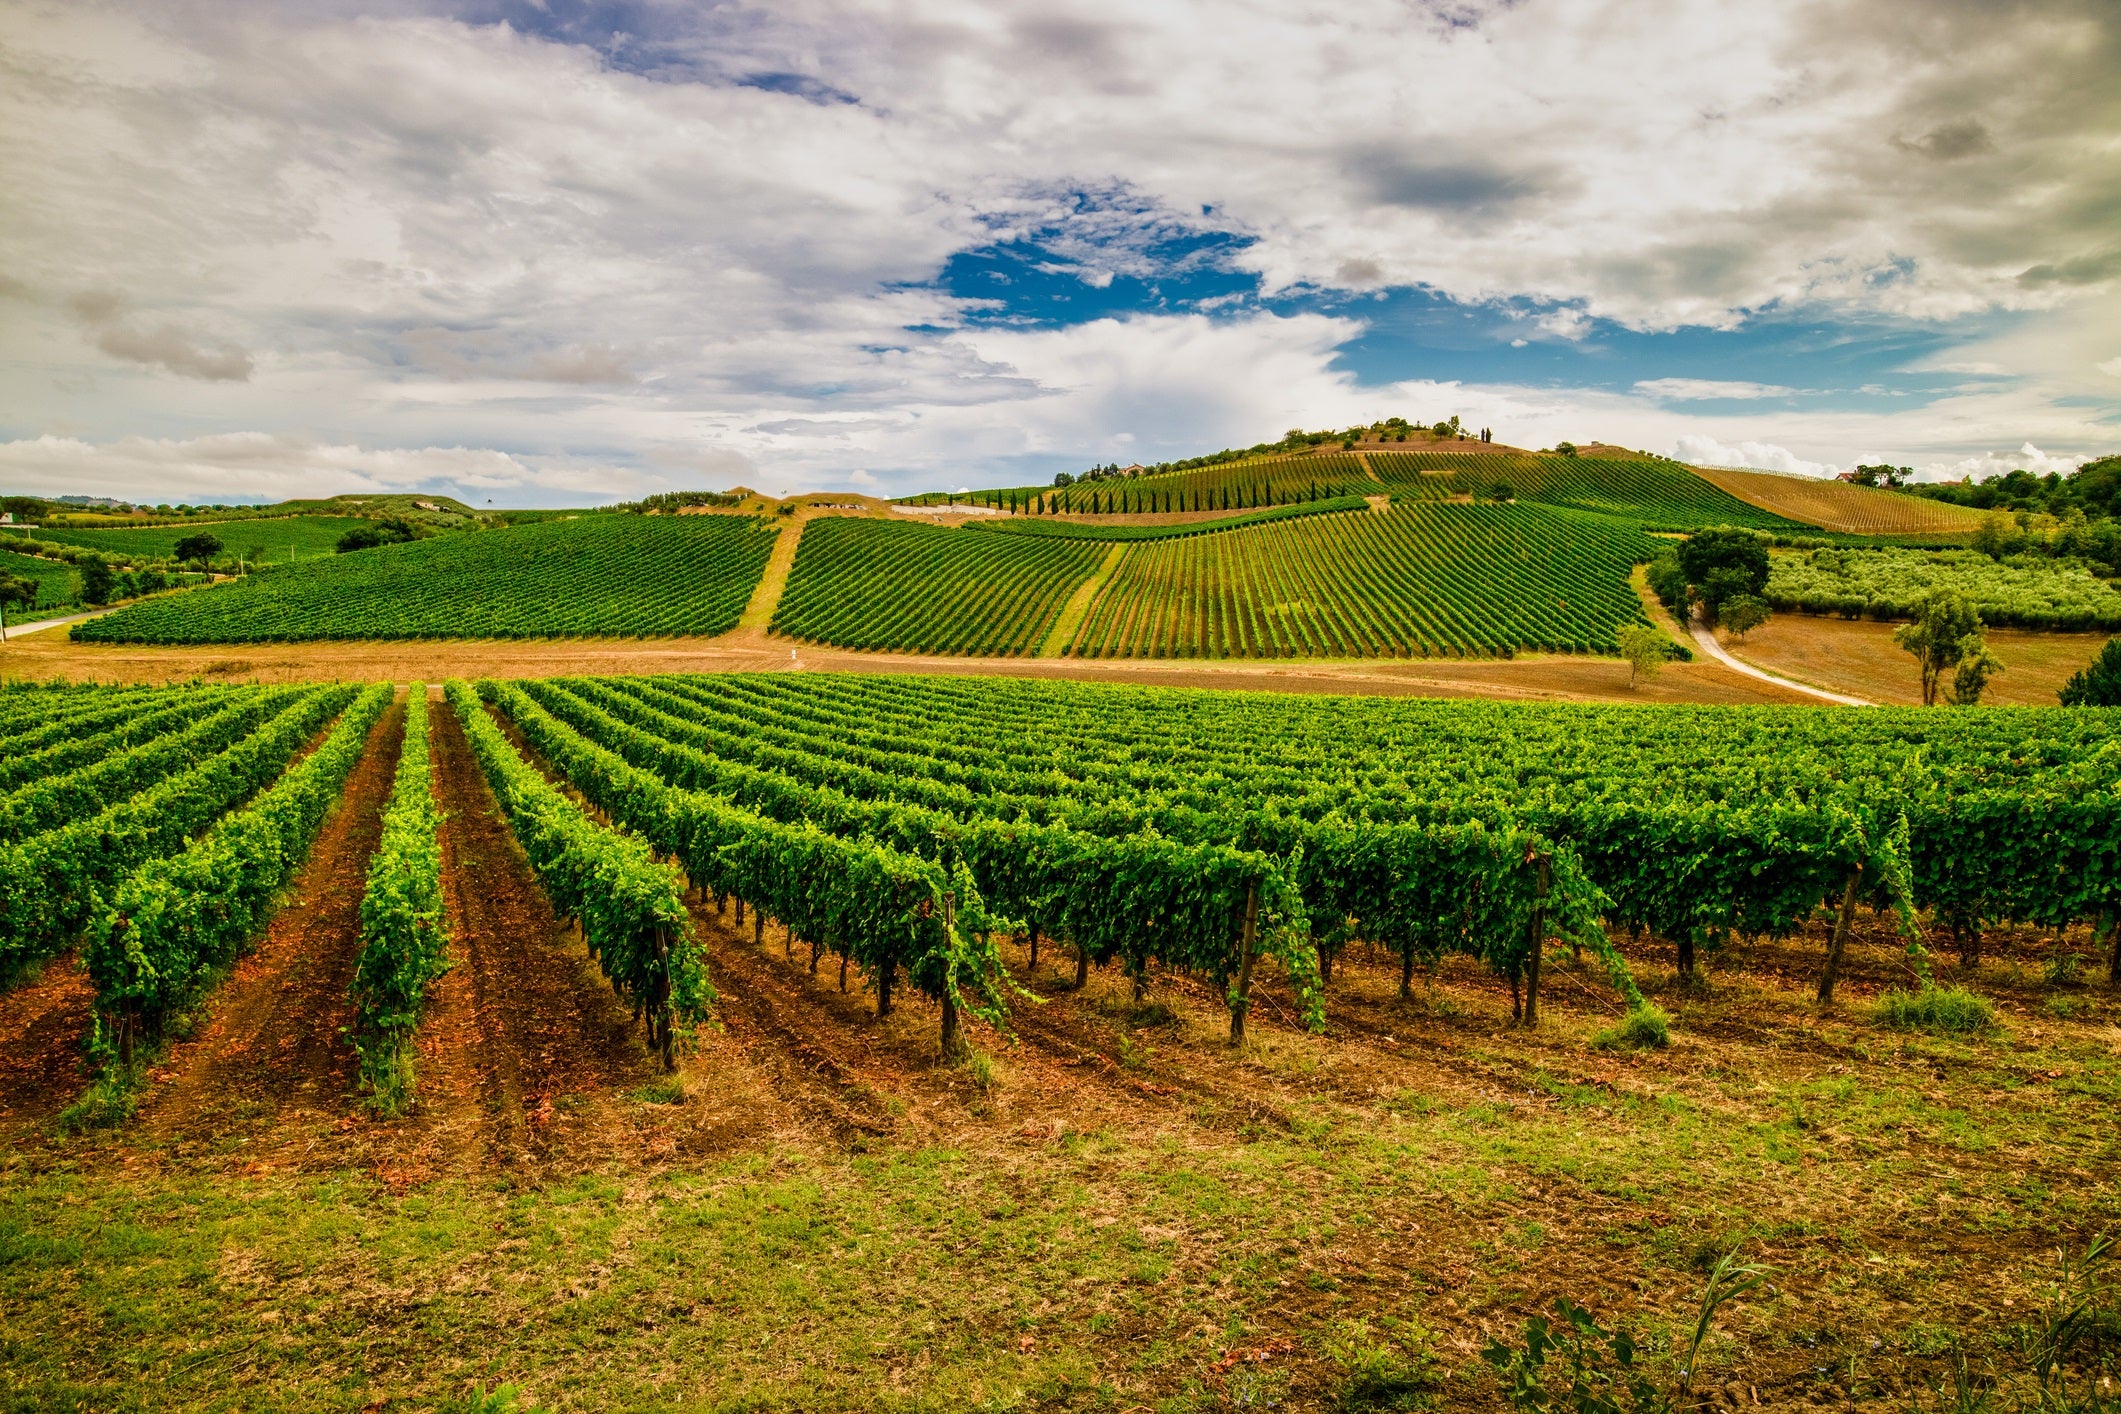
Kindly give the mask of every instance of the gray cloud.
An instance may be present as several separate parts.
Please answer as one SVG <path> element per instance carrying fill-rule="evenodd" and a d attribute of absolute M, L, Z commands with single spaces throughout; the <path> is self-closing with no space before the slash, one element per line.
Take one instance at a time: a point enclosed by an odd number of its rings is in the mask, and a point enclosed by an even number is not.
<path fill-rule="evenodd" d="M 1914 152 L 1939 161 L 1952 161 L 1971 156 L 1992 153 L 1997 150 L 1993 138 L 1984 124 L 1973 118 L 1941 124 L 1914 140 L 1895 138 L 1892 145 L 1904 151 Z"/>
<path fill-rule="evenodd" d="M 1497 161 L 1478 158 L 1431 160 L 1411 152 L 1373 145 L 1351 156 L 1346 168 L 1360 182 L 1372 200 L 1388 205 L 1460 214 L 1498 214 L 1505 208 L 1553 195 L 1558 184 L 1551 172 L 1508 167 Z"/>
<path fill-rule="evenodd" d="M 2026 269 L 2018 278 L 2021 284 L 2029 286 L 2083 286 L 2099 284 L 2121 276 L 2121 245 L 2099 253 L 2081 256 L 2057 263 L 2046 263 Z"/>
<path fill-rule="evenodd" d="M 95 347 L 114 358 L 163 369 L 180 376 L 208 381 L 248 381 L 255 367 L 250 353 L 228 342 L 210 345 L 171 320 L 146 329 L 128 321 L 129 304 L 123 296 L 107 290 L 89 290 L 76 293 L 65 301 L 67 308 L 95 334 Z"/>
<path fill-rule="evenodd" d="M 148 331 L 120 325 L 103 330 L 97 337 L 96 347 L 113 357 L 162 368 L 176 375 L 210 381 L 248 381 L 254 369 L 252 357 L 242 349 L 230 346 L 211 348 L 203 346 L 174 324 L 162 324 Z"/>

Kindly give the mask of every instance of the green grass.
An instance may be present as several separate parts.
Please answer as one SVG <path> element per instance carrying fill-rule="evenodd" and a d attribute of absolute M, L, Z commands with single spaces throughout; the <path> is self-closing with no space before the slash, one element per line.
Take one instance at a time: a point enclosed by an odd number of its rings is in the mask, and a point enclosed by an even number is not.
<path fill-rule="evenodd" d="M 134 606 L 75 627 L 76 639 L 104 642 L 217 643 L 343 639 L 708 635 L 732 629 L 764 569 L 776 532 L 746 517 L 617 517 L 441 535 L 425 541 L 354 552 Z"/>
<path fill-rule="evenodd" d="M 771 623 L 772 632 L 800 640 L 853 648 L 985 655 L 1026 653 L 1042 641 L 1071 594 L 1095 570 L 1107 551 L 1103 544 L 1073 539 L 997 534 L 855 517 L 825 517 L 808 524 Z"/>
<path fill-rule="evenodd" d="M 1202 1414 L 1262 1395 L 1295 1408 L 1499 1408 L 1499 1391 L 1475 1354 L 1482 1332 L 1513 1329 L 1562 1293 L 1635 1330 L 1653 1376 L 1669 1380 L 1704 1270 L 1731 1250 L 1776 1267 L 1776 1285 L 1727 1310 L 1703 1354 L 1704 1373 L 1838 1406 L 1872 1381 L 1916 1379 L 1941 1368 L 1940 1326 L 1979 1361 L 2010 1367 L 2010 1322 L 2048 1297 L 2056 1237 L 2110 1217 L 2115 1180 L 2101 1163 L 2115 1068 L 2090 1032 L 2024 1055 L 1960 1057 L 1945 1080 L 1839 1031 L 1816 1057 L 1710 1038 L 1706 1055 L 1592 1060 L 1605 1077 L 1473 1099 L 1447 1081 L 1466 1059 L 1408 1057 L 1419 1106 L 1349 1095 L 1335 1075 L 1281 1083 L 1285 1124 L 1238 1126 L 1210 1099 L 1197 1123 L 1164 1113 L 1056 1133 L 1044 1121 L 1078 1118 L 1066 1090 L 958 1090 L 921 1101 L 922 1132 L 876 1141 L 872 1152 L 781 1142 L 661 1167 L 615 1166 L 567 1176 L 492 1170 L 395 1188 L 358 1165 L 247 1166 L 268 1128 L 181 1148 L 147 1135 L 77 1138 L 0 1171 L 0 1398 L 11 1408 L 326 1410 L 465 1408 L 503 1384 L 539 1410 L 1150 1409 Z M 1483 1062 L 1518 1074 L 1536 1055 L 1581 1074 L 1553 1044 L 1502 1029 L 1482 1039 Z M 1998 1088 L 2025 1066 L 2097 1073 L 2101 1088 L 2068 1094 Z M 1215 1042 L 1177 1039 L 1159 1048 L 1154 1075 L 1186 1075 Z M 1271 1069 L 1324 1042 L 1267 1032 L 1256 1073 Z M 1717 1004 L 1753 1025 L 1777 1006 L 1740 988 Z M 1953 1119 L 1979 1106 L 1983 1149 Z"/>
<path fill-rule="evenodd" d="M 171 555 L 178 540 L 206 532 L 221 540 L 225 552 L 250 558 L 253 551 L 261 552 L 263 562 L 280 565 L 333 555 L 338 539 L 351 529 L 371 523 L 357 516 L 297 515 L 212 522 L 204 517 L 183 523 L 132 529 L 41 529 L 34 533 L 40 539 L 86 547 L 135 558 L 163 558 Z"/>
<path fill-rule="evenodd" d="M 1876 1004 L 1876 1015 L 1881 1024 L 1898 1029 L 1927 1031 L 1944 1034 L 1980 1031 L 1995 1023 L 1995 1006 L 1986 998 L 1960 987 L 1926 986 L 1914 992 L 1894 989 L 1881 994 Z"/>
<path fill-rule="evenodd" d="M 1503 482 L 1517 500 L 1598 512 L 1634 521 L 1653 531 L 1684 531 L 1725 524 L 1798 534 L 1810 527 L 1749 505 L 1676 464 L 1646 459 L 1574 457 L 1494 453 L 1386 452 L 1370 454 L 1370 463 L 1395 495 L 1416 499 L 1442 499 L 1456 495 L 1487 496 Z"/>
<path fill-rule="evenodd" d="M 1630 524 L 1536 506 L 1400 504 L 1383 514 L 1361 511 L 1289 521 L 1209 536 L 1132 546 L 1099 593 L 1069 651 L 1082 657 L 1343 657 L 1507 654 L 1515 650 L 1612 651 L 1618 626 L 1644 620 L 1628 578 L 1634 564 L 1652 554 L 1653 542 Z"/>
<path fill-rule="evenodd" d="M 1616 1025 L 1596 1033 L 1590 1043 L 1594 1048 L 1610 1050 L 1661 1049 L 1669 1045 L 1670 1017 L 1654 1003 L 1645 1003 L 1630 1010 Z"/>

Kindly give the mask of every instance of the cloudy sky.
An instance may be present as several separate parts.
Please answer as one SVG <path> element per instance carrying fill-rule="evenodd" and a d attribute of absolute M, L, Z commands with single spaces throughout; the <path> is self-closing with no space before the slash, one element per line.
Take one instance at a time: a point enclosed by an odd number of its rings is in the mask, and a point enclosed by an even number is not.
<path fill-rule="evenodd" d="M 918 489 L 1020 483 L 1106 460 L 1153 460 L 1389 415 L 1463 418 L 1521 446 L 1599 439 L 1709 462 L 1819 472 L 1882 458 L 1941 476 L 2121 451 L 2121 15 L 2113 0 L 1773 3 L 1750 0 L 1333 0 L 1333 4 L 626 0 L 0 1 L 0 488 L 179 501 L 424 488 L 503 505 L 582 503 L 674 487 Z"/>

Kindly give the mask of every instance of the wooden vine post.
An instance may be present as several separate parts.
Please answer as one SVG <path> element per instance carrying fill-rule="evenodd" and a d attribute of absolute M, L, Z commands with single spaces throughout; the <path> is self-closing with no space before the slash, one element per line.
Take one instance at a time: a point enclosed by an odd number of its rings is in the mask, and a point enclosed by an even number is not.
<path fill-rule="evenodd" d="M 1032 973 L 1036 973 L 1040 935 L 1039 926 L 1035 922 L 1030 925 L 1028 934 L 1029 952 L 1028 970 Z"/>
<path fill-rule="evenodd" d="M 1818 1000 L 1822 1005 L 1831 1003 L 1835 984 L 1853 917 L 1863 869 L 1860 863 L 1852 868 L 1847 880 L 1818 988 Z"/>
<path fill-rule="evenodd" d="M 1535 876 L 1535 898 L 1530 921 L 1530 944 L 1526 967 L 1526 991 L 1523 1021 L 1528 1029 L 1537 1026 L 1540 974 L 1546 927 L 1547 904 L 1551 883 L 1551 853 L 1541 850 L 1534 856 Z"/>
<path fill-rule="evenodd" d="M 651 1039 L 658 1045 L 663 1068 L 666 1072 L 675 1071 L 674 1027 L 671 1006 L 670 950 L 667 929 L 659 925 L 656 931 L 655 953 L 657 964 L 653 987 L 653 1004 L 651 1014 Z"/>
<path fill-rule="evenodd" d="M 959 1020 L 951 985 L 952 980 L 946 972 L 941 1003 L 941 1048 L 945 1059 L 954 1059 L 960 1047 Z M 956 900 L 954 891 L 943 894 L 944 918 L 946 936 L 954 935 Z"/>
<path fill-rule="evenodd" d="M 1258 881 L 1249 882 L 1240 942 L 1239 970 L 1235 994 L 1231 1006 L 1230 1038 L 1232 1046 L 1242 1046 L 1245 1039 L 1245 1023 L 1248 1010 L 1254 960 L 1258 895 Z"/>

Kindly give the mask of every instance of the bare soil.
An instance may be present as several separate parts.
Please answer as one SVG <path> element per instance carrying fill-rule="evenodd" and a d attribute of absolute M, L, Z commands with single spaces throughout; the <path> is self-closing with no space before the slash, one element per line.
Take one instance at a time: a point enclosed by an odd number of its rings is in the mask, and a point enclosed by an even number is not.
<path fill-rule="evenodd" d="M 39 973 L 0 995 L 0 1134 L 50 1118 L 74 1098 L 84 1085 L 83 1044 L 93 1015 L 94 987 L 72 952 L 46 961 Z"/>
<path fill-rule="evenodd" d="M 1669 665 L 1654 682 L 1631 689 L 1626 664 L 1616 659 L 1568 655 L 1525 655 L 1512 659 L 1408 659 L 1235 661 L 961 658 L 800 647 L 762 633 L 740 631 L 710 639 L 359 642 L 174 648 L 75 644 L 63 639 L 30 639 L 0 650 L 0 677 L 167 683 L 201 678 L 232 681 L 382 680 L 434 682 L 455 676 L 542 677 L 576 674 L 690 673 L 792 670 L 1014 676 L 1303 693 L 1337 693 L 1531 700 L 1750 704 L 1813 701 L 1706 662 Z"/>
<path fill-rule="evenodd" d="M 1720 631 L 1717 638 L 1733 656 L 1773 672 L 1886 705 L 1921 705 L 1919 673 L 1914 658 L 1892 642 L 1896 623 L 1797 614 L 1778 614 L 1740 640 Z M 1989 645 L 2006 668 L 1992 679 L 1982 701 L 1991 705 L 2055 705 L 2060 686 L 2099 652 L 2110 635 L 2102 633 L 2051 633 L 1999 628 L 1988 630 Z"/>
<path fill-rule="evenodd" d="M 136 1124 L 142 1137 L 177 1147 L 215 1143 L 231 1129 L 269 1110 L 277 1123 L 309 1128 L 316 1116 L 341 1111 L 355 1083 L 355 1057 L 344 1031 L 353 1020 L 349 991 L 361 947 L 360 910 L 368 864 L 377 844 L 399 757 L 406 708 L 395 701 L 373 727 L 362 757 L 347 780 L 339 806 L 326 822 L 294 887 L 292 900 L 275 915 L 261 940 L 217 990 L 194 1037 L 171 1045 L 141 1105 Z"/>

